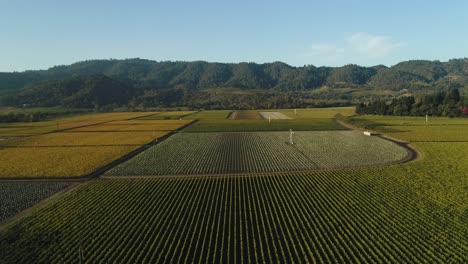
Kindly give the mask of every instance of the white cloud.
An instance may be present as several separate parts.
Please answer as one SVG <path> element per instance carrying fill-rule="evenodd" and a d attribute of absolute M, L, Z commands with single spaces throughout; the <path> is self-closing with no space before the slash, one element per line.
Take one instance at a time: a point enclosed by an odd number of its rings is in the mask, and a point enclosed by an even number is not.
<path fill-rule="evenodd" d="M 380 58 L 384 57 L 388 55 L 398 48 L 404 45 L 404 42 L 399 42 L 393 41 L 391 37 L 387 36 L 382 36 L 374 35 L 362 32 L 353 34 L 346 39 L 346 43 L 352 51 L 372 58 Z"/>
<path fill-rule="evenodd" d="M 336 44 L 330 43 L 314 43 L 313 45 L 309 46 L 306 52 L 301 55 L 303 56 L 311 58 L 317 63 L 320 63 L 324 65 L 331 64 L 340 64 L 370 62 L 387 57 L 401 47 L 405 45 L 403 42 L 395 41 L 391 37 L 382 35 L 375 35 L 363 32 L 359 32 L 350 35 L 344 38 Z"/>

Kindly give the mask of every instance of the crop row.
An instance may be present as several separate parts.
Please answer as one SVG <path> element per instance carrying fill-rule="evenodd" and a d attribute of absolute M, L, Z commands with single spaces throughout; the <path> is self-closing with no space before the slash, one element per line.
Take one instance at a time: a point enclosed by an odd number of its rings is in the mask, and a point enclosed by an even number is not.
<path fill-rule="evenodd" d="M 70 184 L 66 182 L 0 182 L 0 221 L 12 216 L 25 209 L 30 207 L 39 201 L 69 186 Z"/>
<path fill-rule="evenodd" d="M 76 260 L 78 246 L 82 245 L 85 261 L 91 263 L 172 263 L 176 262 L 221 263 L 251 263 L 274 262 L 304 263 L 308 262 L 337 263 L 442 263 L 467 261 L 465 254 L 468 246 L 463 234 L 466 225 L 446 225 L 433 220 L 433 213 L 420 213 L 421 205 L 412 192 L 388 179 L 370 175 L 365 175 L 375 181 L 371 184 L 361 180 L 362 172 L 357 171 L 334 172 L 308 174 L 288 174 L 269 176 L 175 179 L 108 179 L 94 181 L 78 188 L 29 217 L 22 219 L 2 234 L 3 238 L 0 242 L 0 258 L 7 263 L 67 263 Z M 407 200 L 418 201 L 411 205 Z"/>
<path fill-rule="evenodd" d="M 239 133 L 180 133 L 142 153 L 108 172 L 108 175 L 157 175 L 180 174 L 209 174 L 259 172 L 273 172 L 311 170 L 325 168 L 332 168 L 353 167 L 384 164 L 401 160 L 408 155 L 407 151 L 393 143 L 374 137 L 367 137 L 357 132 L 348 131 L 344 132 L 296 132 L 293 145 L 289 145 L 289 132 Z"/>

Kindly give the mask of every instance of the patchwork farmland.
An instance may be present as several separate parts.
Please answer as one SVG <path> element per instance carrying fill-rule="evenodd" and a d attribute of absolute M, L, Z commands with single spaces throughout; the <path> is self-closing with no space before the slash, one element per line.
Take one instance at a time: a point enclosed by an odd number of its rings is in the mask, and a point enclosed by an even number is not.
<path fill-rule="evenodd" d="M 6 130 L 0 137 L 7 139 L 0 141 L 0 178 L 69 178 L 84 177 L 92 174 L 101 168 L 166 135 L 172 131 L 180 128 L 192 122 L 191 120 L 140 120 L 135 118 L 150 116 L 155 113 L 111 113 L 107 114 L 87 115 L 83 117 L 74 117 L 53 121 L 34 123 L 34 132 L 36 128 L 44 129 L 38 134 L 22 134 L 28 132 L 26 124 L 17 124 L 17 130 Z M 9 129 L 16 126 L 8 126 Z M 55 121 L 56 125 L 52 125 Z"/>
<path fill-rule="evenodd" d="M 240 119 L 230 119 L 232 111 L 191 111 L 144 113 L 112 113 L 100 115 L 96 119 L 78 116 L 54 126 L 54 119 L 42 125 L 22 124 L 5 126 L 0 147 L 2 157 L 0 174 L 5 179 L 0 184 L 0 198 L 10 201 L 7 205 L 1 204 L 0 213 L 7 221 L 0 225 L 0 263 L 68 263 L 76 261 L 80 251 L 85 263 L 214 263 L 265 263 L 278 262 L 303 263 L 466 263 L 468 250 L 467 185 L 468 162 L 461 158 L 468 156 L 468 147 L 463 129 L 468 123 L 467 119 L 438 119 L 428 124 L 417 118 L 412 119 L 355 115 L 352 107 L 316 109 L 287 109 L 243 112 Z M 114 164 L 92 181 L 80 177 L 133 152 L 136 148 L 144 151 Z M 351 130 L 340 123 L 372 130 L 382 136 L 364 136 L 361 130 Z M 276 112 L 289 119 L 262 119 L 262 112 Z M 73 186 L 62 180 L 49 181 L 44 179 L 52 176 L 58 178 L 77 179 Z M 11 180 L 23 176 L 33 177 L 35 181 L 20 181 Z M 294 129 L 293 144 L 289 144 L 289 129 Z M 43 200 L 54 193 L 53 199 Z"/>

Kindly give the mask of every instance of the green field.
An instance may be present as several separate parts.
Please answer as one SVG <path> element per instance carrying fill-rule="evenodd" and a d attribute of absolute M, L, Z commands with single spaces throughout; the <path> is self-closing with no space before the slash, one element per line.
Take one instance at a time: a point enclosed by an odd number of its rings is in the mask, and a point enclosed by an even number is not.
<path fill-rule="evenodd" d="M 334 121 L 335 115 L 340 114 L 343 116 L 348 116 L 354 114 L 354 108 L 350 107 L 344 107 L 340 108 L 308 109 L 297 109 L 297 117 L 292 109 L 283 109 L 279 111 L 293 118 L 284 120 L 271 120 L 271 123 L 267 120 L 260 119 L 260 117 L 256 111 L 240 111 L 240 118 L 236 119 L 228 119 L 229 115 L 231 111 L 204 111 L 185 117 L 191 119 L 197 119 L 198 122 L 184 130 L 184 132 L 243 132 L 266 131 L 288 131 L 291 129 L 301 131 L 336 130 L 341 130 L 345 129 Z M 244 120 L 242 116 L 246 116 Z"/>
<path fill-rule="evenodd" d="M 243 110 L 239 111 L 235 111 L 231 114 L 230 119 L 243 120 L 257 120 L 262 119 L 262 118 L 257 111 L 251 110 Z"/>
<path fill-rule="evenodd" d="M 289 145 L 289 132 L 216 133 L 180 133 L 140 154 L 134 158 L 116 167 L 106 174 L 113 175 L 130 175 L 203 174 L 293 171 L 342 168 L 376 165 L 396 162 L 405 158 L 408 154 L 406 150 L 391 142 L 375 137 L 368 137 L 358 132 L 350 131 L 339 131 L 337 132 L 295 132 L 294 137 L 294 145 Z"/>

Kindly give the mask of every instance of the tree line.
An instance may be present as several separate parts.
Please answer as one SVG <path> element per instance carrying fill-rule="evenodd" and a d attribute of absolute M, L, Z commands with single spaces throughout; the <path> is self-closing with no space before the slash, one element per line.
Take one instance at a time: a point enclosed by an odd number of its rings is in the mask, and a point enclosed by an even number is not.
<path fill-rule="evenodd" d="M 462 97 L 458 88 L 452 88 L 445 91 L 441 91 L 416 98 L 413 96 L 404 96 L 393 99 L 389 102 L 382 100 L 377 100 L 367 103 L 362 103 L 356 106 L 356 113 L 361 114 L 388 115 L 401 116 L 422 116 L 426 115 L 435 116 L 458 117 L 468 115 L 468 97 Z"/>

